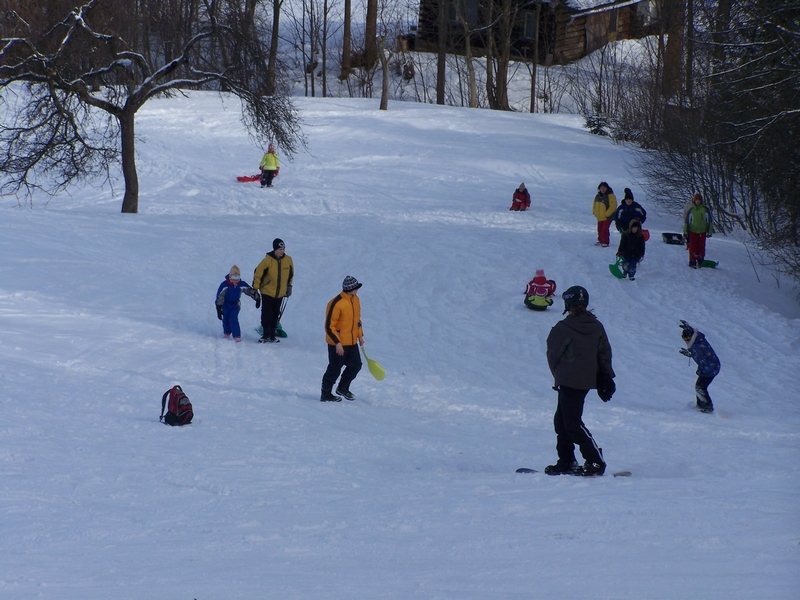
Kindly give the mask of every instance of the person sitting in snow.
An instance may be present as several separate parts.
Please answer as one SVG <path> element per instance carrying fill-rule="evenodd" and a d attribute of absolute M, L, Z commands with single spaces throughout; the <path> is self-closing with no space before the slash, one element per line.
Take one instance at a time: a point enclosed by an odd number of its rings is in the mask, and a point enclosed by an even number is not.
<path fill-rule="evenodd" d="M 645 209 L 639 203 L 635 202 L 632 192 L 629 188 L 625 188 L 623 201 L 616 210 L 614 217 L 616 229 L 621 233 L 627 231 L 632 220 L 636 219 L 640 225 L 643 225 L 647 217 Z"/>
<path fill-rule="evenodd" d="M 532 310 L 543 311 L 553 304 L 552 297 L 556 289 L 556 284 L 554 280 L 547 280 L 543 269 L 538 269 L 535 273 L 535 277 L 528 283 L 525 294 L 525 306 Z"/>
<path fill-rule="evenodd" d="M 635 219 L 630 222 L 628 230 L 622 232 L 620 243 L 618 249 L 617 256 L 622 258 L 621 266 L 623 278 L 627 277 L 632 281 L 634 281 L 638 263 L 644 258 L 645 252 L 645 240 L 638 220 Z"/>
<path fill-rule="evenodd" d="M 692 358 L 697 364 L 696 373 L 698 377 L 695 384 L 696 406 L 701 412 L 710 413 L 714 410 L 713 404 L 707 389 L 715 377 L 719 374 L 721 367 L 720 360 L 702 332 L 695 329 L 685 321 L 681 320 L 682 337 L 688 348 L 682 348 L 678 351 L 685 356 Z"/>
<path fill-rule="evenodd" d="M 531 201 L 530 195 L 525 186 L 524 181 L 515 191 L 512 197 L 512 204 L 509 210 L 514 211 L 524 211 L 530 209 Z"/>
<path fill-rule="evenodd" d="M 218 318 L 222 321 L 224 338 L 230 338 L 232 334 L 236 342 L 241 342 L 241 331 L 238 319 L 241 305 L 240 298 L 242 293 L 254 297 L 255 293 L 249 284 L 241 279 L 240 269 L 234 264 L 225 279 L 220 285 L 217 292 L 215 303 Z"/>
<path fill-rule="evenodd" d="M 274 144 L 270 143 L 268 147 L 268 151 L 265 153 L 259 166 L 261 170 L 261 187 L 272 187 L 273 178 L 278 176 L 280 164 L 277 154 L 275 150 Z"/>

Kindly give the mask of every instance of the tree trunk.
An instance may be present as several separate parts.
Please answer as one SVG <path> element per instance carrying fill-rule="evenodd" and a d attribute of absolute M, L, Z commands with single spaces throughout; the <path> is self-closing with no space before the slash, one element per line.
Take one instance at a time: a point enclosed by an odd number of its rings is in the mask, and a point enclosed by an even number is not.
<path fill-rule="evenodd" d="M 693 92 L 693 70 L 694 48 L 694 0 L 686 0 L 686 54 L 685 77 L 685 88 L 687 101 L 691 107 Z"/>
<path fill-rule="evenodd" d="M 477 81 L 473 59 L 471 40 L 471 33 L 469 25 L 463 12 L 463 2 L 458 2 L 456 6 L 458 20 L 462 25 L 464 35 L 465 51 L 465 62 L 468 75 L 469 97 L 469 108 L 477 108 Z"/>
<path fill-rule="evenodd" d="M 339 80 L 345 80 L 349 77 L 351 70 L 351 62 L 352 58 L 351 53 L 351 0 L 345 0 L 344 5 L 344 12 L 343 35 L 342 47 L 341 70 Z"/>
<path fill-rule="evenodd" d="M 494 0 L 489 0 L 487 4 L 486 22 L 487 26 L 485 31 L 486 39 L 485 45 L 486 51 L 486 88 L 488 104 L 490 109 L 497 109 L 497 104 L 495 92 L 494 77 L 495 61 L 494 63 L 495 49 L 495 41 L 494 30 L 491 26 L 494 18 Z"/>
<path fill-rule="evenodd" d="M 662 93 L 664 98 L 668 100 L 681 90 L 681 66 L 683 53 L 684 33 L 685 0 L 675 0 L 671 2 L 665 2 L 662 15 L 666 22 L 667 43 L 664 52 L 664 64 L 662 74 Z"/>
<path fill-rule="evenodd" d="M 437 104 L 441 105 L 445 104 L 446 63 L 447 45 L 447 29 L 446 0 L 439 0 L 438 5 L 438 45 L 437 68 L 437 83 L 436 87 L 437 95 Z"/>
<path fill-rule="evenodd" d="M 267 69 L 267 74 L 266 91 L 267 95 L 275 95 L 276 70 L 278 55 L 279 29 L 280 16 L 280 12 L 283 0 L 273 0 L 273 20 L 268 64 Z"/>
<path fill-rule="evenodd" d="M 364 66 L 367 71 L 371 70 L 376 65 L 378 52 L 377 43 L 377 26 L 378 0 L 367 0 L 367 7 L 365 29 L 365 57 Z"/>
<path fill-rule="evenodd" d="M 499 55 L 495 81 L 496 91 L 495 95 L 497 104 L 496 108 L 500 110 L 510 110 L 508 94 L 508 77 L 510 61 L 511 48 L 512 26 L 516 18 L 517 10 L 517 6 L 510 0 L 503 0 L 503 4 L 502 8 L 503 12 L 500 21 L 501 31 L 501 46 Z"/>
<path fill-rule="evenodd" d="M 381 37 L 379 41 L 378 46 L 379 56 L 382 69 L 382 90 L 380 104 L 380 110 L 388 110 L 389 84 L 389 65 L 385 50 L 385 38 Z"/>
<path fill-rule="evenodd" d="M 117 116 L 120 125 L 121 147 L 121 159 L 125 190 L 121 213 L 138 213 L 138 196 L 139 186 L 135 158 L 135 112 L 131 109 L 127 109 Z"/>
<path fill-rule="evenodd" d="M 541 3 L 537 3 L 536 14 L 535 18 L 536 22 L 536 27 L 534 37 L 534 46 L 533 61 L 531 77 L 530 113 L 534 113 L 537 112 L 536 90 L 536 84 L 538 61 L 540 19 Z"/>
<path fill-rule="evenodd" d="M 327 97 L 327 47 L 328 25 L 328 0 L 324 0 L 323 10 L 324 10 L 323 18 L 322 37 L 321 43 L 322 63 L 322 94 L 323 98 Z"/>

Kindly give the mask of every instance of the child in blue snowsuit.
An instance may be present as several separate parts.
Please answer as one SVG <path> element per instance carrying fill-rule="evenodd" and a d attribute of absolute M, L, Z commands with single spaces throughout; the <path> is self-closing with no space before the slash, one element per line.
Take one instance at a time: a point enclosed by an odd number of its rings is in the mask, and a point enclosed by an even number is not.
<path fill-rule="evenodd" d="M 693 359 L 698 364 L 696 373 L 698 377 L 695 386 L 697 408 L 702 412 L 709 413 L 713 412 L 713 404 L 708 391 L 708 387 L 719 372 L 721 367 L 719 359 L 702 332 L 696 330 L 685 321 L 681 320 L 680 325 L 682 329 L 682 337 L 688 348 L 681 348 L 678 352 Z"/>
<path fill-rule="evenodd" d="M 217 292 L 215 303 L 218 318 L 222 321 L 224 337 L 229 339 L 232 334 L 236 342 L 241 342 L 241 332 L 238 317 L 241 305 L 240 298 L 242 293 L 253 297 L 255 293 L 249 284 L 241 279 L 240 269 L 235 264 L 225 279 L 220 285 Z"/>

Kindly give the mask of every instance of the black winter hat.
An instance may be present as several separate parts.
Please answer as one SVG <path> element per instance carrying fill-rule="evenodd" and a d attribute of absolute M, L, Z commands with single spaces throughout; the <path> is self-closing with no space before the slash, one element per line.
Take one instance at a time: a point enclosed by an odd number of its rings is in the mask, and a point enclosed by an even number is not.
<path fill-rule="evenodd" d="M 346 276 L 343 281 L 342 288 L 344 292 L 349 292 L 360 289 L 363 285 L 354 278 L 355 277 L 350 276 Z"/>
<path fill-rule="evenodd" d="M 284 241 L 279 238 L 275 238 L 273 241 L 273 250 L 276 250 L 280 248 L 284 248 L 285 250 L 285 245 Z"/>
<path fill-rule="evenodd" d="M 624 191 L 624 196 L 623 200 L 630 198 L 632 201 L 634 197 L 630 188 L 625 188 Z"/>

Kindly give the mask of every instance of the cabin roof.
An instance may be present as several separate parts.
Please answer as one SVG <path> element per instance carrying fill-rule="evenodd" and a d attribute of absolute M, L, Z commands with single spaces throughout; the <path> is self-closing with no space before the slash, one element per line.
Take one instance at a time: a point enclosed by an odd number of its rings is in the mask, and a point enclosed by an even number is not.
<path fill-rule="evenodd" d="M 566 7 L 573 13 L 599 12 L 603 10 L 617 8 L 637 4 L 644 0 L 561 0 Z"/>

